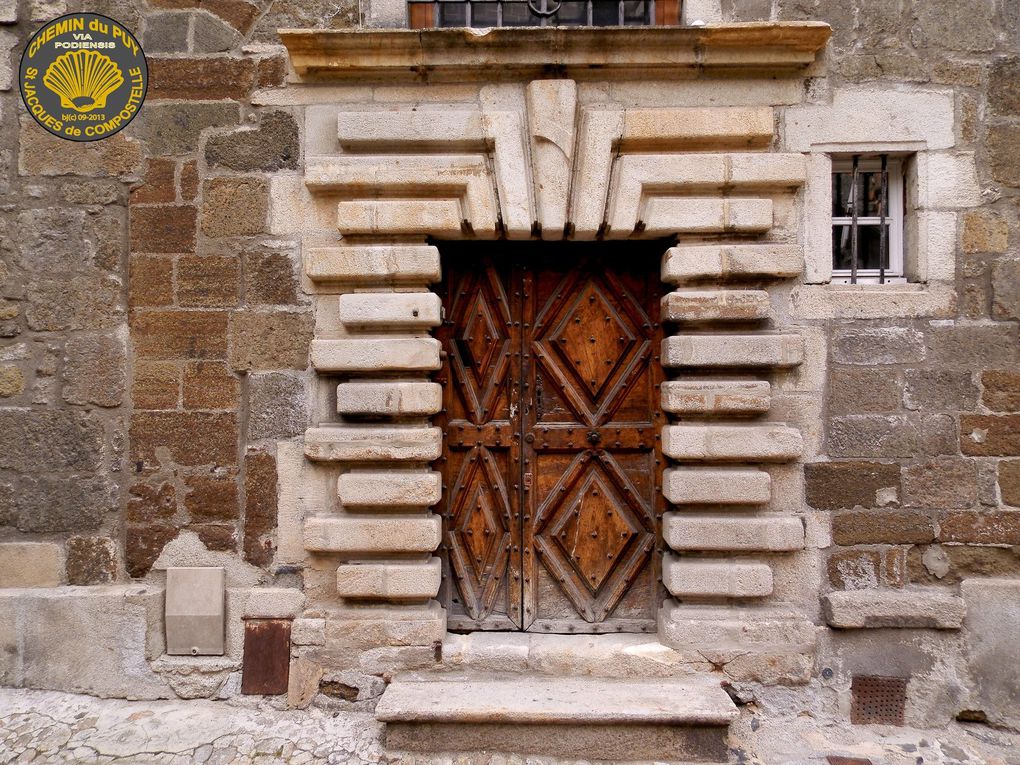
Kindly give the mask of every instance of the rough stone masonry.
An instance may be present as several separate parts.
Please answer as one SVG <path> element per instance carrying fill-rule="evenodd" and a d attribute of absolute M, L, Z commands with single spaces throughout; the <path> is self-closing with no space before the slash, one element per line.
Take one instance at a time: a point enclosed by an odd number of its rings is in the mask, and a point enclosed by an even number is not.
<path fill-rule="evenodd" d="M 276 31 L 387 26 L 381 7 L 316 0 L 5 0 L 0 2 L 0 684 L 119 698 L 227 698 L 238 695 L 246 618 L 291 620 L 291 704 L 373 705 L 393 672 L 478 666 L 493 651 L 497 668 L 555 673 L 712 672 L 731 682 L 738 702 L 824 708 L 833 719 L 850 720 L 857 676 L 906 678 L 905 722 L 933 727 L 955 718 L 1017 729 L 1016 688 L 1020 686 L 1020 5 L 1009 0 L 724 0 L 691 4 L 708 22 L 826 21 L 833 35 L 820 55 L 797 76 L 597 82 L 578 97 L 588 105 L 623 104 L 620 109 L 704 108 L 706 124 L 725 120 L 714 108 L 766 108 L 765 127 L 740 123 L 758 150 L 797 156 L 779 175 L 749 177 L 771 204 L 740 207 L 724 223 L 749 238 L 775 222 L 775 242 L 800 252 L 831 237 L 816 156 L 883 136 L 917 158 L 914 285 L 833 293 L 827 265 L 774 250 L 768 269 L 728 252 L 716 268 L 693 267 L 676 253 L 663 278 L 672 285 L 767 281 L 768 295 L 728 309 L 775 323 L 752 347 L 670 339 L 663 363 L 720 365 L 720 356 L 762 352 L 768 370 L 749 389 L 668 389 L 664 406 L 676 422 L 663 432 L 667 457 L 702 459 L 731 443 L 769 474 L 688 482 L 679 471 L 662 488 L 674 508 L 714 485 L 785 515 L 777 525 L 682 520 L 667 526 L 678 561 L 666 568 L 668 646 L 661 663 L 638 661 L 623 642 L 590 638 L 583 649 L 510 638 L 494 647 L 458 643 L 432 605 L 400 608 L 438 588 L 436 522 L 415 517 L 393 542 L 372 522 L 389 508 L 436 503 L 437 486 L 428 478 L 379 488 L 314 455 L 358 446 L 318 442 L 315 425 L 368 414 L 423 433 L 413 460 L 438 457 L 425 422 L 438 409 L 429 371 L 428 286 L 439 274 L 423 245 L 396 260 L 318 264 L 307 232 L 372 244 L 390 208 L 339 201 L 315 178 L 343 113 L 426 103 L 448 112 L 526 110 L 524 95 L 480 95 L 484 82 L 374 84 L 301 78 Z M 92 144 L 72 144 L 46 134 L 25 115 L 13 69 L 30 35 L 47 19 L 80 9 L 120 20 L 139 37 L 149 60 L 150 88 L 140 116 L 126 131 Z M 196 660 L 164 655 L 161 602 L 168 566 L 222 566 L 227 572 L 227 654 Z M 420 296 L 421 321 L 358 370 L 341 344 L 407 306 L 398 300 L 379 318 L 370 305 L 337 299 L 351 283 Z M 416 236 L 382 244 L 425 245 L 423 231 L 461 236 L 465 216 L 446 205 L 408 207 L 424 221 Z M 746 455 L 746 433 L 724 429 L 705 435 L 684 430 L 705 414 L 758 418 L 754 455 Z M 328 507 L 314 504 L 339 492 L 366 517 L 326 539 Z M 638 188 L 650 169 L 635 158 L 661 138 L 630 123 L 633 153 L 619 173 Z M 473 179 L 459 200 L 479 220 L 512 221 L 487 200 Z M 417 380 L 390 396 L 371 386 L 413 360 Z M 741 577 L 697 565 L 713 548 L 742 559 Z M 709 620 L 688 619 L 683 597 L 702 598 L 713 587 Z M 379 567 L 353 566 L 337 590 L 345 544 Z M 611 223 L 636 223 L 637 203 L 613 208 Z M 353 618 L 344 596 L 378 595 Z M 362 135 L 363 149 L 415 138 Z M 659 201 L 641 208 L 650 222 L 670 219 Z M 674 293 L 677 314 L 701 309 Z M 776 619 L 776 608 L 796 611 L 796 620 Z"/>

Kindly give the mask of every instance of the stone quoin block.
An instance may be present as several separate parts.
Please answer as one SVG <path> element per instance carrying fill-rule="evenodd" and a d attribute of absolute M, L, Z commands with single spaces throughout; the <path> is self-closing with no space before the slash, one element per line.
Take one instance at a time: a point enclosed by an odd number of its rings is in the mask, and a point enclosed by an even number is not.
<path fill-rule="evenodd" d="M 677 414 L 706 415 L 716 414 L 723 415 L 759 414 L 769 411 L 771 400 L 771 384 L 765 381 L 723 380 L 684 380 L 664 382 L 661 386 L 661 406 L 664 411 Z"/>
<path fill-rule="evenodd" d="M 646 203 L 642 221 L 644 225 L 642 232 L 644 236 L 665 236 L 676 233 L 764 233 L 773 226 L 773 202 L 769 199 L 709 199 L 689 197 L 651 197 Z M 627 236 L 629 231 L 612 231 L 613 236 Z"/>
<path fill-rule="evenodd" d="M 753 321 L 769 319 L 773 315 L 768 293 L 760 290 L 698 291 L 675 291 L 661 298 L 662 320 L 670 322 L 736 321 Z"/>
<path fill-rule="evenodd" d="M 311 344 L 311 363 L 317 370 L 327 372 L 379 372 L 402 371 L 432 371 L 440 368 L 440 343 L 437 339 L 429 337 L 409 338 L 367 338 L 324 340 L 313 340 Z"/>
<path fill-rule="evenodd" d="M 353 328 L 377 328 L 384 329 L 394 327 L 426 328 L 438 326 L 441 322 L 442 305 L 439 296 L 433 293 L 354 293 L 341 295 L 339 299 L 339 319 L 345 326 Z"/>
<path fill-rule="evenodd" d="M 57 587 L 63 578 L 64 563 L 61 548 L 58 544 L 39 542 L 10 542 L 0 544 L 0 588 L 41 587 Z"/>
<path fill-rule="evenodd" d="M 676 551 L 748 551 L 783 552 L 803 549 L 805 536 L 804 525 L 800 518 L 784 516 L 727 517 L 699 516 L 676 513 L 667 513 L 664 518 L 663 535 L 666 544 Z"/>
<path fill-rule="evenodd" d="M 432 552 L 439 546 L 441 535 L 441 518 L 432 515 L 408 517 L 313 517 L 306 520 L 304 526 L 304 545 L 307 550 L 318 552 L 364 553 L 397 553 Z"/>
<path fill-rule="evenodd" d="M 425 284 L 438 281 L 441 277 L 440 257 L 437 247 L 420 245 L 395 245 L 391 246 L 362 246 L 323 248 L 311 248 L 305 251 L 305 273 L 312 282 L 358 282 L 368 284 Z"/>
<path fill-rule="evenodd" d="M 771 479 L 768 473 L 760 470 L 740 468 L 704 468 L 684 467 L 667 469 L 663 476 L 663 494 L 669 502 L 679 505 L 696 504 L 767 504 L 771 498 Z"/>
<path fill-rule="evenodd" d="M 439 590 L 441 579 L 441 560 L 434 557 L 425 562 L 344 564 L 337 568 L 337 592 L 343 598 L 373 598 L 387 600 L 420 600 L 435 597 Z"/>
<path fill-rule="evenodd" d="M 680 108 L 627 109 L 624 113 L 622 141 L 623 150 L 667 148 L 675 151 L 678 144 L 703 148 L 709 146 L 741 148 L 765 148 L 772 142 L 774 127 L 773 110 L 769 107 L 690 107 Z"/>
<path fill-rule="evenodd" d="M 311 461 L 433 461 L 441 455 L 442 445 L 442 432 L 440 428 L 432 427 L 334 427 L 309 428 L 305 434 L 305 454 Z"/>
<path fill-rule="evenodd" d="M 337 410 L 339 414 L 354 415 L 396 416 L 413 415 L 426 415 L 438 413 L 442 406 L 442 388 L 438 383 L 426 382 L 390 382 L 354 382 L 342 383 L 337 386 Z"/>
<path fill-rule="evenodd" d="M 737 460 L 781 462 L 793 460 L 800 456 L 803 448 L 803 441 L 799 430 L 778 424 L 760 425 L 674 425 L 662 427 L 662 450 L 666 456 L 680 460 Z"/>
<path fill-rule="evenodd" d="M 425 507 L 435 505 L 441 499 L 441 473 L 435 472 L 358 471 L 342 474 L 338 480 L 338 497 L 340 504 L 346 507 Z"/>
<path fill-rule="evenodd" d="M 664 255 L 661 272 L 663 281 L 676 284 L 705 280 L 755 277 L 778 278 L 792 278 L 800 275 L 804 265 L 803 248 L 793 245 L 763 244 L 759 245 L 696 245 L 671 247 Z"/>
<path fill-rule="evenodd" d="M 750 563 L 683 559 L 670 553 L 665 553 L 663 561 L 663 583 L 670 593 L 678 597 L 719 597 L 730 598 L 763 597 L 770 595 L 773 589 L 773 575 L 769 566 L 761 563 Z"/>
<path fill-rule="evenodd" d="M 740 335 L 700 334 L 696 335 L 681 335 L 664 338 L 661 347 L 662 364 L 666 367 L 788 367 L 800 365 L 804 356 L 804 345 L 800 335 Z"/>

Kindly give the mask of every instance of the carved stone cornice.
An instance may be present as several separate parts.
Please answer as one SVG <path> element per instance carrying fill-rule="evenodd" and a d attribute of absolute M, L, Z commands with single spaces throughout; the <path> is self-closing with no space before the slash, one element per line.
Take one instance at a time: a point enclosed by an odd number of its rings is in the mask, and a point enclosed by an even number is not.
<path fill-rule="evenodd" d="M 639 76 L 643 79 L 687 78 L 704 72 L 721 73 L 758 71 L 796 73 L 813 63 L 830 36 L 830 27 L 823 22 L 759 22 L 690 27 L 569 28 L 426 29 L 278 30 L 287 48 L 295 71 L 305 78 L 340 78 L 461 81 L 556 77 L 608 79 Z"/>

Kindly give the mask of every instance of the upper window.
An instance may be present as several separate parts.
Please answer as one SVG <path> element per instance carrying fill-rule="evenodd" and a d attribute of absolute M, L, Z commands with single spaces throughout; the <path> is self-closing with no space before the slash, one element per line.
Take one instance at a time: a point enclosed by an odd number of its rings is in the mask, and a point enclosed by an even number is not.
<path fill-rule="evenodd" d="M 832 282 L 837 283 L 884 283 L 905 281 L 904 260 L 904 198 L 903 163 L 900 158 L 887 155 L 857 155 L 851 158 L 833 159 L 832 188 Z"/>
<path fill-rule="evenodd" d="M 409 0 L 409 19 L 411 28 L 445 27 L 617 26 L 675 25 L 679 23 L 680 0 Z"/>

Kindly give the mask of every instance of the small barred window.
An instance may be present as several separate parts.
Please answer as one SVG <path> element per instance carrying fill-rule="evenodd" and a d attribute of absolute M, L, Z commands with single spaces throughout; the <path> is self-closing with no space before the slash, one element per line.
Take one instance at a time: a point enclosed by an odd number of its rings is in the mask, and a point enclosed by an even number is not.
<path fill-rule="evenodd" d="M 583 27 L 677 25 L 680 17 L 680 0 L 409 0 L 409 19 L 411 28 L 446 27 L 535 27 L 558 26 Z"/>

